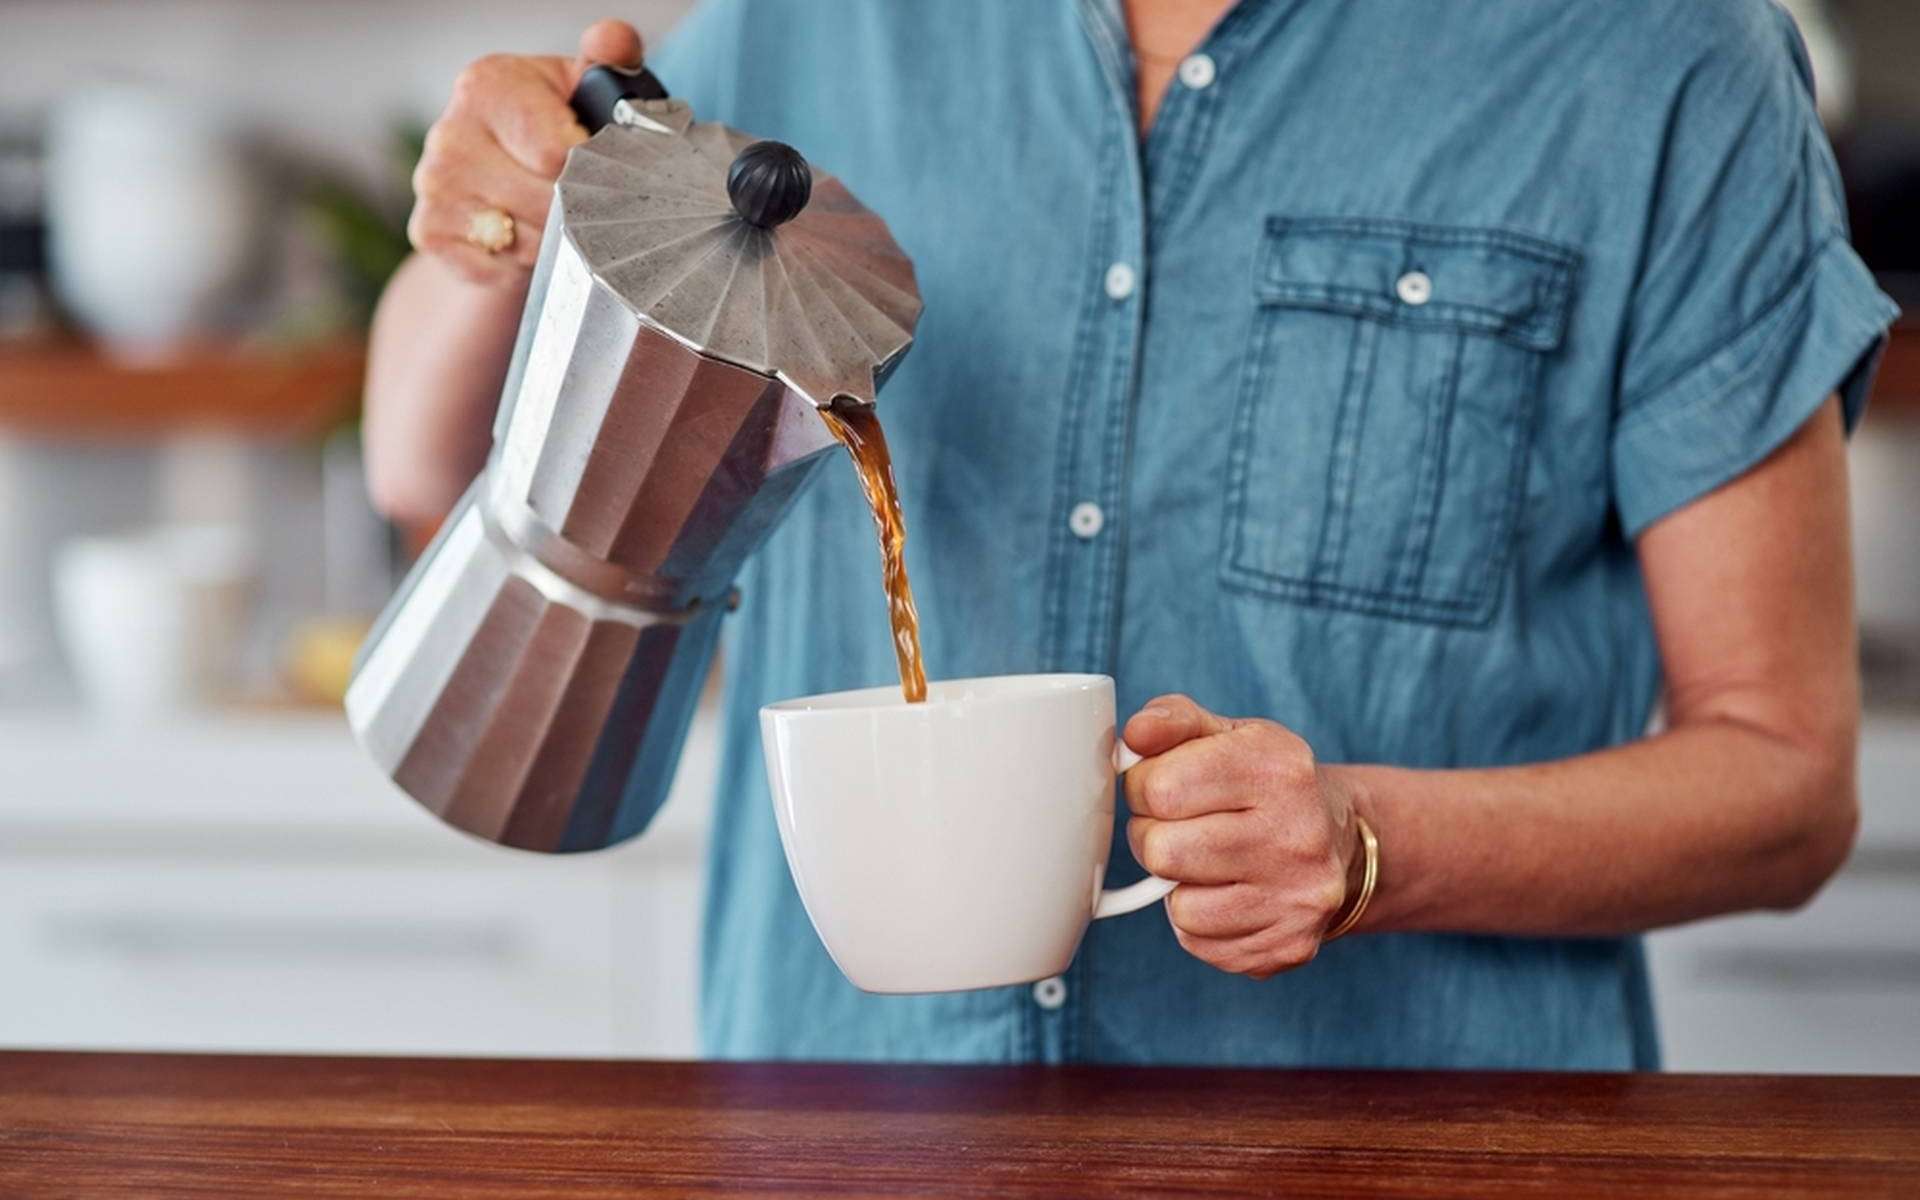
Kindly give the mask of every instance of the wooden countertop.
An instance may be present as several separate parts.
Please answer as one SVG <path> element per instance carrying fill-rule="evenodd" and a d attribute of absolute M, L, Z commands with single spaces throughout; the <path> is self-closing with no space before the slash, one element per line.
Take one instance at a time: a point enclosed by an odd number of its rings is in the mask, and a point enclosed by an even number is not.
<path fill-rule="evenodd" d="M 926 1195 L 1085 1197 L 1155 1195 L 1637 1196 L 1920 1195 L 1920 1078 L 1220 1071 L 1082 1067 L 973 1068 L 0 1053 L 0 1195 L 507 1197 L 662 1196 L 749 1191 L 785 1196 Z"/>

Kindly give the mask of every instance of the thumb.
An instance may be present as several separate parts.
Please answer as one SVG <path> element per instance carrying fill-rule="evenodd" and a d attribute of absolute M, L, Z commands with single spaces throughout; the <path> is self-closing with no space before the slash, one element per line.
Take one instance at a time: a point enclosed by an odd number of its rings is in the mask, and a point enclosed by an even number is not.
<path fill-rule="evenodd" d="M 616 19 L 603 19 L 589 26 L 581 35 L 578 54 L 581 71 L 588 65 L 601 64 L 630 68 L 642 65 L 645 43 L 631 24 Z"/>
<path fill-rule="evenodd" d="M 1233 721 L 1210 712 L 1185 695 L 1172 694 L 1154 698 L 1128 721 L 1123 732 L 1124 740 L 1135 752 L 1145 757 L 1161 754 L 1187 741 L 1229 731 L 1236 725 Z"/>

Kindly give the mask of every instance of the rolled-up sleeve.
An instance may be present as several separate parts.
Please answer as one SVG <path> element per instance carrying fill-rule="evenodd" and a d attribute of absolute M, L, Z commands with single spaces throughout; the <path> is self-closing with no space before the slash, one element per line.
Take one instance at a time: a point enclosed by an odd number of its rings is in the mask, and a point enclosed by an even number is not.
<path fill-rule="evenodd" d="M 1757 6 L 1756 25 L 1697 61 L 1676 96 L 1622 359 L 1609 462 L 1614 502 L 1627 536 L 1745 473 L 1791 436 L 1831 394 L 1840 393 L 1849 431 L 1861 416 L 1888 325 L 1899 314 L 1848 243 L 1841 189 L 1829 146 L 1819 125 L 1798 37 L 1785 15 Z"/>

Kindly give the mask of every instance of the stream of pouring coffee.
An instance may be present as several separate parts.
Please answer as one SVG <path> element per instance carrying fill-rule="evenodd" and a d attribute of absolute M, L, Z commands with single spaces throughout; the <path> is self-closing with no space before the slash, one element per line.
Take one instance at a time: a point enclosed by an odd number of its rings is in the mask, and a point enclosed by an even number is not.
<path fill-rule="evenodd" d="M 927 685 L 920 643 L 918 617 L 904 559 L 906 531 L 892 469 L 890 452 L 873 405 L 856 403 L 838 403 L 818 410 L 834 437 L 849 450 L 878 531 L 888 607 L 902 690 L 908 703 L 925 701 Z"/>

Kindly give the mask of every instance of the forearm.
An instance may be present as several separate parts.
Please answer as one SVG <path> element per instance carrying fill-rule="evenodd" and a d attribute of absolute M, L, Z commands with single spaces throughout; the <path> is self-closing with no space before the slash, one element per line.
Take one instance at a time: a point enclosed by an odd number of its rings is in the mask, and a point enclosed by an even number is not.
<path fill-rule="evenodd" d="M 1415 771 L 1376 767 L 1329 768 L 1352 785 L 1356 807 L 1379 831 L 1383 867 L 1379 890 L 1362 928 L 1572 935 L 1616 934 L 1756 907 L 1789 908 L 1804 902 L 1846 857 L 1857 818 L 1855 787 L 1859 692 L 1846 514 L 1846 474 L 1839 405 L 1833 400 L 1749 474 L 1653 525 L 1637 544 L 1662 653 L 1670 731 L 1614 749 L 1549 764 L 1495 770 Z"/>
<path fill-rule="evenodd" d="M 1419 771 L 1376 766 L 1333 766 L 1326 770 L 1350 788 L 1356 810 L 1375 828 L 1381 844 L 1381 882 L 1360 929 L 1372 932 L 1406 930 L 1573 936 L 1613 935 L 1756 907 L 1785 908 L 1802 904 L 1839 865 L 1851 844 L 1856 812 L 1850 726 L 1813 738 L 1794 738 L 1734 719 L 1706 719 L 1627 745 L 1554 763 L 1487 770 Z"/>
<path fill-rule="evenodd" d="M 525 294 L 524 280 L 519 285 L 479 284 L 464 280 L 431 258 L 416 254 L 402 265 L 383 294 L 371 331 L 363 433 L 369 488 L 377 508 L 397 521 L 429 523 L 443 517 L 481 466 L 489 447 L 492 417 L 507 368 Z"/>

